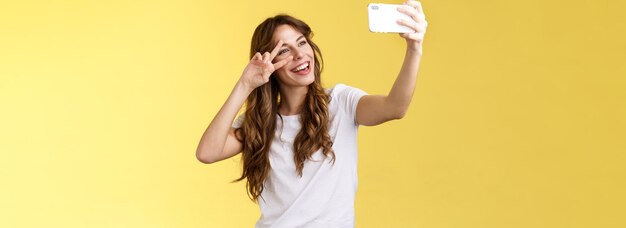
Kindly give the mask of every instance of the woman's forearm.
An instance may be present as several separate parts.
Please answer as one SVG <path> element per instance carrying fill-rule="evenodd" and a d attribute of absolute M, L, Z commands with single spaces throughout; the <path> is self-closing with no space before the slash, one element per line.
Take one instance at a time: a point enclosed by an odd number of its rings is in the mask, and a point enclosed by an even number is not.
<path fill-rule="evenodd" d="M 234 119 L 252 90 L 243 85 L 242 83 L 238 82 L 235 86 L 228 98 L 205 131 L 201 139 L 197 148 L 196 155 L 197 158 L 202 161 L 212 161 L 220 157 L 225 145 L 230 128 Z"/>
<path fill-rule="evenodd" d="M 411 102 L 416 84 L 419 66 L 421 58 L 421 50 L 416 50 L 411 48 L 407 48 L 403 64 L 397 77 L 387 97 L 389 103 L 398 114 L 400 116 L 404 116 Z"/>

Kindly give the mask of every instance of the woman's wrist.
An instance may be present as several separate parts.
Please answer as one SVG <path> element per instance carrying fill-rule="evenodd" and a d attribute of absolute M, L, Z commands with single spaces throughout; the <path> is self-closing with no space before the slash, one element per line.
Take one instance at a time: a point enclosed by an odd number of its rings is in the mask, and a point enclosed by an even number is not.
<path fill-rule="evenodd" d="M 407 54 L 412 55 L 417 55 L 421 56 L 422 54 L 422 45 L 420 44 L 414 44 L 407 42 Z"/>
<path fill-rule="evenodd" d="M 236 83 L 234 90 L 238 92 L 244 93 L 246 96 L 250 94 L 254 89 L 255 88 L 252 88 L 244 82 L 240 80 Z"/>

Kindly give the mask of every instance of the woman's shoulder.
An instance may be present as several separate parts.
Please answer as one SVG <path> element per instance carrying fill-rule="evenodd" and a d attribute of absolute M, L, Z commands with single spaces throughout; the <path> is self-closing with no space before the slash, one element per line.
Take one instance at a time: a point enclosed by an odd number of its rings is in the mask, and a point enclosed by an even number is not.
<path fill-rule="evenodd" d="M 367 93 L 360 89 L 344 84 L 339 83 L 332 87 L 326 90 L 329 95 L 330 95 L 331 99 L 330 103 L 338 104 L 341 106 L 347 106 L 352 109 L 356 104 L 362 96 L 367 95 Z"/>

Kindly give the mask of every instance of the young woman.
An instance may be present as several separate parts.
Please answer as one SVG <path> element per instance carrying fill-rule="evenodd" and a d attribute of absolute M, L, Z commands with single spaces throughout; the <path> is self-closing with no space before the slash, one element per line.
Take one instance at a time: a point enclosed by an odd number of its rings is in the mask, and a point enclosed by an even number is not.
<path fill-rule="evenodd" d="M 251 199 L 259 203 L 262 214 L 255 226 L 260 227 L 354 227 L 354 203 L 357 186 L 357 130 L 359 125 L 372 126 L 403 117 L 408 109 L 414 91 L 427 23 L 420 2 L 408 1 L 398 10 L 412 17 L 414 21 L 399 21 L 398 23 L 414 29 L 416 33 L 399 35 L 406 40 L 407 46 L 403 65 L 388 95 L 368 95 L 360 89 L 340 84 L 328 89 L 323 88 L 321 83 L 322 57 L 319 47 L 311 40 L 312 31 L 306 23 L 287 15 L 280 15 L 267 19 L 256 28 L 252 38 L 250 60 L 227 100 L 205 131 L 197 148 L 196 156 L 202 163 L 211 163 L 226 159 L 242 152 L 243 172 L 239 180 L 246 180 L 248 193 Z M 245 113 L 236 119 L 236 114 L 246 101 Z"/>

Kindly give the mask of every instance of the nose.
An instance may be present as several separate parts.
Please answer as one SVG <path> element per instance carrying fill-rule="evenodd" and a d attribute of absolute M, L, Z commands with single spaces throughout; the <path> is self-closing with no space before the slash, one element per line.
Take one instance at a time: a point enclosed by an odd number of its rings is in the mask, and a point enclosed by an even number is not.
<path fill-rule="evenodd" d="M 296 50 L 293 51 L 294 60 L 299 60 L 303 58 L 304 54 L 305 53 L 301 51 L 296 49 Z"/>

